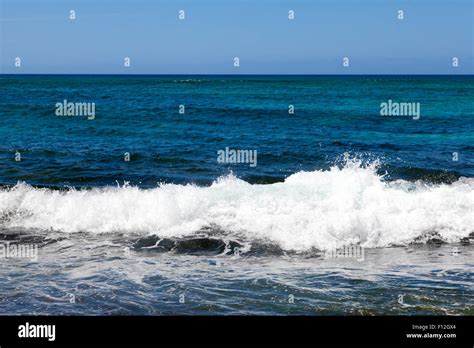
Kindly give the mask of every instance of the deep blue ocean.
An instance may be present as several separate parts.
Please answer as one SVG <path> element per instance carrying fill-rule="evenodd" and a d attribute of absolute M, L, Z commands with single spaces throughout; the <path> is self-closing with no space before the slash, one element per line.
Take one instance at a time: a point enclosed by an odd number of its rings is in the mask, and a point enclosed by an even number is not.
<path fill-rule="evenodd" d="M 387 170 L 392 178 L 440 180 L 452 180 L 460 176 L 474 176 L 474 76 L 420 77 L 391 77 L 369 76 L 363 77 L 233 76 L 3 76 L 0 81 L 1 113 L 0 184 L 15 184 L 18 180 L 41 186 L 103 186 L 125 181 L 141 187 L 153 187 L 160 182 L 209 184 L 217 178 L 230 172 L 251 183 L 269 183 L 281 181 L 297 171 L 328 169 L 346 153 L 382 161 L 381 172 Z M 226 147 L 237 149 L 257 149 L 259 166 L 252 168 L 247 165 L 224 166 L 217 163 L 217 151 Z M 389 100 L 420 103 L 421 115 L 419 121 L 408 117 L 380 117 L 380 104 Z M 70 102 L 95 102 L 96 116 L 93 121 L 83 117 L 55 117 L 55 103 Z M 22 162 L 12 162 L 16 150 L 22 154 Z M 124 152 L 130 152 L 131 162 L 124 162 Z M 459 152 L 459 161 L 453 161 L 453 152 Z M 184 115 L 179 113 L 179 105 L 185 105 Z M 294 105 L 294 114 L 288 114 L 289 105 Z"/>
<path fill-rule="evenodd" d="M 0 75 L 0 242 L 7 248 L 37 248 L 37 258 L 6 256 L 0 258 L 0 314 L 295 314 L 314 315 L 345 314 L 474 314 L 473 273 L 474 257 L 474 76 L 136 76 Z M 381 115 L 381 103 L 417 103 L 420 115 Z M 70 103 L 94 103 L 94 115 L 58 115 L 57 104 Z M 219 150 L 255 152 L 255 161 L 219 162 Z M 363 251 L 363 259 L 327 253 L 353 246 Z"/>

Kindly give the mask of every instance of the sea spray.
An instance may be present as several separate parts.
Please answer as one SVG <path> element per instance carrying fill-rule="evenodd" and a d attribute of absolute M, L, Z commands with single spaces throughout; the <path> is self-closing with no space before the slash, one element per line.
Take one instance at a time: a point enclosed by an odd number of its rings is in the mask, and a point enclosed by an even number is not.
<path fill-rule="evenodd" d="M 474 227 L 474 178 L 462 178 L 451 184 L 429 185 L 422 182 L 386 181 L 378 174 L 374 165 L 365 165 L 356 161 L 350 161 L 344 166 L 334 166 L 326 171 L 299 172 L 290 176 L 283 182 L 264 185 L 252 185 L 232 175 L 220 178 L 207 188 L 190 185 L 165 184 L 153 189 L 142 189 L 130 186 L 61 191 L 35 188 L 21 183 L 10 189 L 0 189 L 0 216 L 6 216 L 0 224 L 4 228 L 14 228 L 50 230 L 65 232 L 158 234 L 162 237 L 178 238 L 192 235 L 201 229 L 211 225 L 215 226 L 229 234 L 237 234 L 249 240 L 265 240 L 278 245 L 283 249 L 301 251 L 313 249 L 328 250 L 351 245 L 360 245 L 364 247 L 383 247 L 410 243 L 434 234 L 444 242 L 456 242 L 469 236 Z"/>

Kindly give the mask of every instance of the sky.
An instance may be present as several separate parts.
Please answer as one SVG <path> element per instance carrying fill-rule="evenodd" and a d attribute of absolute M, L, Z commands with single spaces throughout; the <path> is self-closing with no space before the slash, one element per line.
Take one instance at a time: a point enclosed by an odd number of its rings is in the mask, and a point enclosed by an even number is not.
<path fill-rule="evenodd" d="M 0 73 L 112 74 L 474 74 L 474 0 L 468 0 L 33 0 L 0 0 Z M 459 67 L 452 67 L 453 56 L 458 58 Z M 185 20 L 178 19 L 180 9 L 185 11 Z M 404 10 L 404 20 L 398 19 L 398 10 Z M 15 57 L 21 58 L 21 67 L 15 67 Z M 130 57 L 130 67 L 124 66 L 124 57 Z M 343 57 L 349 58 L 349 67 L 343 67 Z M 240 67 L 234 67 L 234 57 L 239 57 Z M 294 20 L 288 18 L 288 10 L 294 10 Z M 75 11 L 76 17 L 73 21 L 69 17 L 71 9 Z"/>

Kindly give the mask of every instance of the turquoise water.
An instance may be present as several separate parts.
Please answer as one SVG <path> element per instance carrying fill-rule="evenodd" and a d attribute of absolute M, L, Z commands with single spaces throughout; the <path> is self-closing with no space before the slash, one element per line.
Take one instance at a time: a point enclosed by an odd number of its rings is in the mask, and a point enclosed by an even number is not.
<path fill-rule="evenodd" d="M 0 76 L 0 242 L 7 247 L 25 246 L 37 251 L 37 260 L 12 256 L 0 259 L 1 266 L 0 314 L 325 314 L 473 314 L 474 162 L 474 76 L 50 76 Z M 381 104 L 390 101 L 420 104 L 420 116 L 381 116 Z M 56 104 L 65 101 L 76 103 L 94 103 L 95 115 L 58 116 Z M 219 162 L 219 152 L 227 149 L 255 152 L 255 161 Z M 350 255 L 335 257 L 329 252 L 356 245 L 365 254 L 362 260 Z"/>
<path fill-rule="evenodd" d="M 56 186 L 92 186 L 114 185 L 116 180 L 144 187 L 153 187 L 159 182 L 208 184 L 231 170 L 246 181 L 257 183 L 281 181 L 289 175 L 300 170 L 328 169 L 345 153 L 357 154 L 370 159 L 382 159 L 382 171 L 387 169 L 392 178 L 441 180 L 474 175 L 474 77 L 284 77 L 174 76 L 164 77 L 142 76 L 3 76 L 0 81 L 1 142 L 0 153 L 0 183 L 14 184 L 19 180 L 35 185 Z M 258 167 L 252 169 L 247 165 L 224 166 L 217 163 L 217 151 L 226 147 L 237 149 L 254 149 L 258 151 Z M 380 117 L 380 104 L 389 100 L 421 103 L 421 116 L 418 121 L 408 117 Z M 96 116 L 93 121 L 83 117 L 56 117 L 55 104 L 65 99 L 71 102 L 96 102 Z M 23 160 L 19 163 L 12 161 L 15 151 L 20 151 Z M 124 152 L 130 152 L 132 162 L 124 163 Z M 288 105 L 295 105 L 295 115 L 288 114 Z M 185 105 L 185 114 L 179 114 L 179 105 Z M 460 161 L 453 161 L 453 152 L 458 152 Z"/>

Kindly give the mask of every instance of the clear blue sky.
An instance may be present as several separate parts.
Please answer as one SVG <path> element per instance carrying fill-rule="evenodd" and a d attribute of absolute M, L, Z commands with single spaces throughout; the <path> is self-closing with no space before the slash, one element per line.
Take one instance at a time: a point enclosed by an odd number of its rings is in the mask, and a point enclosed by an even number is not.
<path fill-rule="evenodd" d="M 1 40 L 1 73 L 79 73 L 202 74 L 352 74 L 449 74 L 453 73 L 472 74 L 474 70 L 473 56 L 474 16 L 474 0 L 155 0 L 1 0 Z M 459 57 L 460 66 L 456 69 L 451 67 L 451 57 Z M 342 59 L 345 55 L 350 58 L 350 68 L 342 68 Z M 19 69 L 14 67 L 14 57 L 21 57 L 23 66 Z M 186 10 L 186 20 L 180 21 L 177 15 L 180 9 Z M 123 59 L 127 56 L 131 58 L 132 67 L 123 67 Z M 398 9 L 404 10 L 405 18 L 402 22 L 396 18 Z M 239 57 L 241 65 L 238 69 L 233 67 L 233 57 Z M 69 20 L 70 9 L 76 10 L 77 20 Z M 288 20 L 289 9 L 295 10 L 295 20 Z"/>

